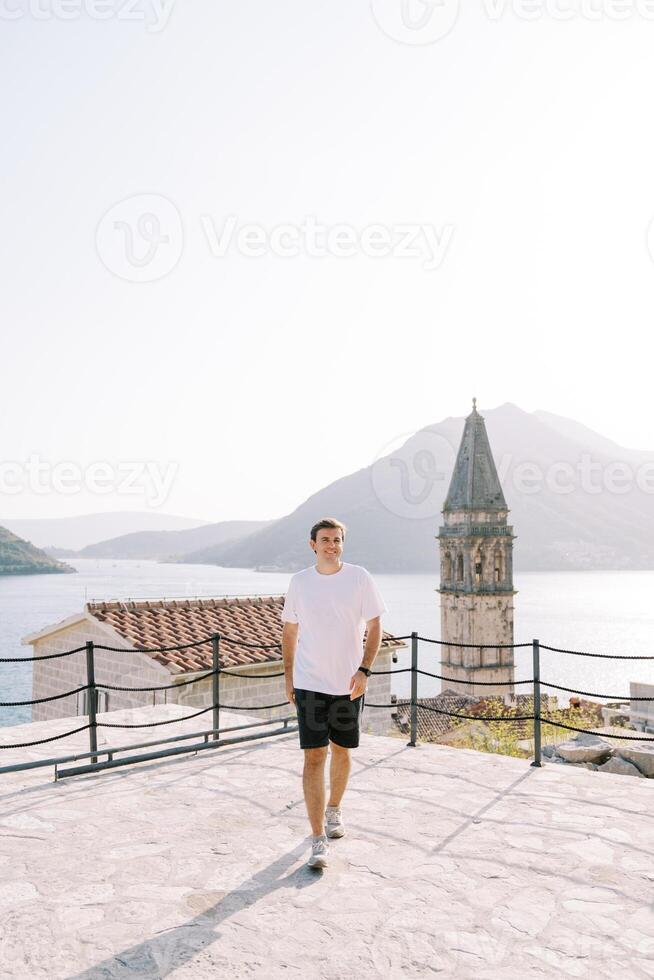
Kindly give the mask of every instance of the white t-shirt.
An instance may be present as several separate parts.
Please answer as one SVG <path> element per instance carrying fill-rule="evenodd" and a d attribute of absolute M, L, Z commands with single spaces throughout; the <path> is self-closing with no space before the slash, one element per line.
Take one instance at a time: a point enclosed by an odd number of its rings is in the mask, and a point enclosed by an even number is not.
<path fill-rule="evenodd" d="M 299 623 L 298 643 L 294 662 L 293 683 L 296 688 L 336 695 L 349 694 L 351 678 L 362 662 L 364 637 L 366 622 L 388 611 L 386 606 L 370 574 L 361 566 L 343 562 L 340 571 L 330 574 L 321 574 L 314 565 L 295 574 L 290 581 L 281 617 L 283 622 Z"/>

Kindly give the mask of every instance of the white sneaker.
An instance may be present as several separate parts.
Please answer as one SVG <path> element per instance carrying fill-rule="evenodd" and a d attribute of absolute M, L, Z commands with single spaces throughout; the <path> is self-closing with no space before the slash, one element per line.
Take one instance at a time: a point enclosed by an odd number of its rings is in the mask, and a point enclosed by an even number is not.
<path fill-rule="evenodd" d="M 328 863 L 328 858 L 329 846 L 325 834 L 317 838 L 314 838 L 312 845 L 312 851 L 307 863 L 310 868 L 317 869 L 321 869 L 326 867 Z"/>
<path fill-rule="evenodd" d="M 325 813 L 325 829 L 327 837 L 332 838 L 340 838 L 345 834 L 345 830 L 342 818 L 340 807 L 327 806 Z"/>

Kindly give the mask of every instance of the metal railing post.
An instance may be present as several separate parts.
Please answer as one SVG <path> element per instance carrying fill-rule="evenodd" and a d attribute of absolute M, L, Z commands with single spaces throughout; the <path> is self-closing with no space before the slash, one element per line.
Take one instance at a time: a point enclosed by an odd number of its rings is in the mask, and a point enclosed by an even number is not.
<path fill-rule="evenodd" d="M 418 667 L 418 632 L 411 632 L 411 704 L 410 727 L 410 740 L 408 746 L 415 747 L 417 743 L 417 721 Z"/>
<path fill-rule="evenodd" d="M 96 689 L 94 671 L 94 645 L 93 641 L 86 641 L 86 648 L 87 680 L 87 713 L 89 721 L 89 731 L 90 751 L 96 753 L 97 749 Z M 97 756 L 93 756 L 91 762 L 95 764 L 98 760 Z"/>
<path fill-rule="evenodd" d="M 218 733 L 219 725 L 219 692 L 220 688 L 219 679 L 220 666 L 219 659 L 219 651 L 220 636 L 217 634 L 212 637 L 213 678 L 212 679 L 213 717 L 213 730 L 214 728 L 213 740 L 218 741 L 220 737 Z"/>
<path fill-rule="evenodd" d="M 540 644 L 538 639 L 532 640 L 533 660 L 533 686 L 534 730 L 534 761 L 530 764 L 534 767 L 542 767 L 541 754 L 541 700 L 540 677 Z"/>

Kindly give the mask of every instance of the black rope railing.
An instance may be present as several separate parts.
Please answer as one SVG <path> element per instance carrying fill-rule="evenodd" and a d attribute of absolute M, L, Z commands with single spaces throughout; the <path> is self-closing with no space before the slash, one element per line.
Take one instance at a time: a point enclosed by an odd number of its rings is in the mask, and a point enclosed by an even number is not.
<path fill-rule="evenodd" d="M 599 737 L 606 737 L 606 733 L 599 732 L 568 725 L 560 721 L 543 716 L 541 719 L 542 723 L 551 725 L 571 731 L 586 734 L 595 735 Z M 654 737 L 649 738 L 640 736 L 632 736 L 616 734 L 612 731 L 608 737 L 622 740 L 643 742 L 654 742 Z"/>
<path fill-rule="evenodd" d="M 273 673 L 259 674 L 247 674 L 231 669 L 224 669 L 222 667 L 220 672 L 222 675 L 242 677 L 249 679 L 266 679 L 276 677 L 284 676 L 285 672 L 281 671 Z"/>
<path fill-rule="evenodd" d="M 514 644 L 503 644 L 499 643 L 489 644 L 467 643 L 448 641 L 432 638 L 428 638 L 418 635 L 418 640 L 424 642 L 447 647 L 480 649 L 516 649 L 520 648 L 531 647 L 533 643 L 529 642 Z"/>
<path fill-rule="evenodd" d="M 47 743 L 58 740 L 85 730 L 89 729 L 91 726 L 87 724 L 76 729 L 53 736 L 33 741 L 20 743 L 7 743 L 0 745 L 0 749 L 24 748 Z"/>
<path fill-rule="evenodd" d="M 424 710 L 451 717 L 485 722 L 489 721 L 510 722 L 532 721 L 536 718 L 534 715 L 508 716 L 491 716 L 476 714 L 472 715 L 451 712 L 428 705 L 422 704 L 418 706 Z"/>
<path fill-rule="evenodd" d="M 621 696 L 605 694 L 601 694 L 579 690 L 559 685 L 543 680 L 540 681 L 542 687 L 550 687 L 564 692 L 576 694 L 587 697 L 596 698 L 602 698 L 613 701 L 635 701 L 654 702 L 654 697 L 634 696 L 630 695 L 626 696 Z"/>
<path fill-rule="evenodd" d="M 416 673 L 421 674 L 449 682 L 460 683 L 466 685 L 481 686 L 504 687 L 512 687 L 516 685 L 529 684 L 533 684 L 533 678 L 517 681 L 489 681 L 467 680 L 444 676 L 420 669 Z"/>
<path fill-rule="evenodd" d="M 539 648 L 553 652 L 578 656 L 604 659 L 623 660 L 654 660 L 654 655 L 619 655 L 596 653 L 558 648 L 546 645 L 541 643 Z"/>
<path fill-rule="evenodd" d="M 218 703 L 210 705 L 192 714 L 156 722 L 137 724 L 123 724 L 99 722 L 96 727 L 121 728 L 135 728 L 156 727 L 160 725 L 165 725 L 187 720 L 197 717 L 216 708 L 222 708 L 229 710 L 251 711 L 278 708 L 289 704 L 288 700 L 287 701 L 269 705 L 245 706 L 235 706 Z"/>
<path fill-rule="evenodd" d="M 126 653 L 161 653 L 182 651 L 188 649 L 196 648 L 211 642 L 214 634 L 180 645 L 161 647 L 117 647 L 94 643 L 94 649 L 100 649 L 111 652 Z M 53 654 L 11 658 L 0 658 L 0 663 L 26 663 L 66 657 L 78 653 L 86 652 L 86 645 L 66 651 Z M 276 642 L 271 644 L 253 643 L 226 636 L 221 636 L 221 641 L 254 649 L 281 649 L 281 642 Z M 382 642 L 410 640 L 410 635 L 400 636 L 385 633 Z"/>
<path fill-rule="evenodd" d="M 288 700 L 271 704 L 249 706 L 224 704 L 219 697 L 220 675 L 243 677 L 247 679 L 278 678 L 284 676 L 285 671 L 251 674 L 241 670 L 249 664 L 221 667 L 219 650 L 220 642 L 258 650 L 279 650 L 281 643 L 257 643 L 217 634 L 183 644 L 155 648 L 113 647 L 88 641 L 85 646 L 58 653 L 24 658 L 0 658 L 0 663 L 11 663 L 43 661 L 85 652 L 87 660 L 87 683 L 69 691 L 36 699 L 0 703 L 0 708 L 43 704 L 87 692 L 88 723 L 69 731 L 34 741 L 0 745 L 0 749 L 26 748 L 51 742 L 89 730 L 92 755 L 97 752 L 97 728 L 133 729 L 154 728 L 191 720 L 212 711 L 214 722 L 212 732 L 219 732 L 219 709 L 251 712 L 277 709 L 290 705 Z M 394 701 L 388 704 L 363 701 L 368 707 L 389 709 L 408 706 L 411 714 L 411 746 L 416 744 L 418 710 L 466 721 L 513 723 L 534 722 L 534 765 L 541 765 L 541 725 L 546 724 L 574 732 L 597 735 L 601 733 L 556 720 L 541 713 L 541 686 L 585 697 L 642 702 L 654 702 L 654 697 L 636 696 L 626 698 L 571 688 L 540 680 L 540 649 L 562 654 L 620 660 L 654 660 L 654 656 L 597 654 L 590 652 L 558 648 L 539 643 L 493 644 L 460 643 L 425 637 L 415 632 L 402 636 L 384 634 L 384 642 L 411 640 L 411 666 L 371 672 L 375 675 L 411 673 L 411 698 L 405 701 Z M 94 651 L 98 649 L 109 652 L 157 654 L 195 649 L 211 643 L 213 667 L 185 680 L 157 686 L 117 686 L 94 680 Z M 97 690 L 143 693 L 172 690 L 203 682 L 210 678 L 213 691 L 212 703 L 187 715 L 146 723 L 121 723 L 96 720 Z M 518 649 L 532 647 L 534 668 L 532 677 L 520 680 L 479 680 L 440 674 L 420 668 L 418 664 L 418 642 L 448 647 L 479 650 Z M 479 701 L 499 696 L 498 689 L 527 685 L 533 685 L 533 714 L 487 714 L 483 712 L 452 711 L 419 701 L 416 687 L 420 675 L 457 685 L 495 689 Z M 608 737 L 629 741 L 654 741 L 641 735 L 624 735 L 611 733 Z M 504 667 L 509 665 L 478 663 L 475 667 Z M 464 670 L 470 669 L 467 665 L 449 665 Z M 262 662 L 273 665 L 277 657 Z"/>
<path fill-rule="evenodd" d="M 419 709 L 451 717 L 485 722 L 490 721 L 510 722 L 527 721 L 534 721 L 534 715 L 508 716 L 490 716 L 483 714 L 476 714 L 472 715 L 452 712 L 422 703 L 419 703 L 417 707 Z M 365 701 L 365 707 L 382 708 L 395 708 L 403 706 L 407 706 L 412 707 L 412 702 L 409 700 L 405 701 L 397 701 L 390 704 L 376 704 Z"/>
<path fill-rule="evenodd" d="M 87 684 L 70 691 L 65 692 L 48 697 L 23 701 L 7 702 L 0 702 L 0 707 L 9 707 L 24 706 L 45 703 L 61 699 L 68 696 L 74 695 L 82 691 L 87 690 L 89 685 Z"/>
<path fill-rule="evenodd" d="M 94 644 L 94 648 L 112 652 L 143 652 L 159 654 L 169 652 L 176 652 L 199 647 L 211 641 L 212 637 L 210 636 L 198 640 L 174 646 L 152 648 L 148 647 L 133 647 L 129 648 L 108 646 L 103 644 Z"/>
<path fill-rule="evenodd" d="M 23 663 L 48 660 L 63 657 L 67 657 L 80 652 L 85 652 L 86 647 L 80 647 L 67 651 L 53 654 L 13 658 L 0 658 L 0 663 Z"/>
<path fill-rule="evenodd" d="M 125 692 L 152 692 L 172 690 L 200 682 L 208 677 L 212 676 L 217 672 L 212 670 L 206 672 L 200 676 L 185 681 L 181 681 L 168 685 L 152 687 L 124 687 L 106 684 L 98 681 L 94 686 L 104 689 Z"/>

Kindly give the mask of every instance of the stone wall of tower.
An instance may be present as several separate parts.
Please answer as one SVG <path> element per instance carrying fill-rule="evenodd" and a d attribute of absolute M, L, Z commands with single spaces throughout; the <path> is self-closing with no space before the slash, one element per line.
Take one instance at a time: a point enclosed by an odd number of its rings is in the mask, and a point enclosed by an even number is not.
<path fill-rule="evenodd" d="M 441 592 L 441 640 L 485 645 L 494 643 L 513 644 L 513 595 L 479 595 Z M 504 686 L 513 681 L 514 673 L 513 650 L 493 647 L 488 649 L 448 646 L 441 646 L 441 661 L 442 673 L 453 680 L 441 683 L 443 687 L 476 696 L 496 694 L 505 695 L 513 692 L 513 687 Z M 485 682 L 478 686 L 460 681 Z M 497 688 L 485 685 L 497 683 Z"/>

